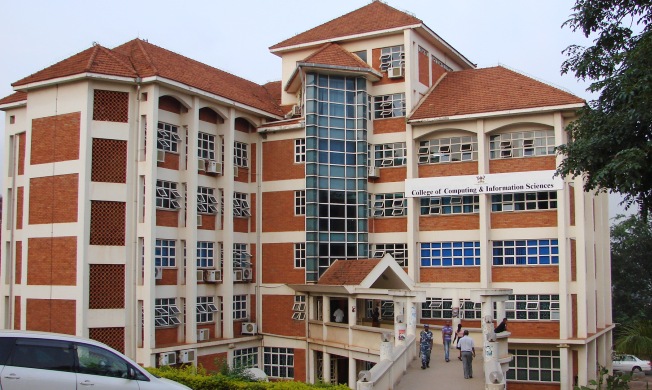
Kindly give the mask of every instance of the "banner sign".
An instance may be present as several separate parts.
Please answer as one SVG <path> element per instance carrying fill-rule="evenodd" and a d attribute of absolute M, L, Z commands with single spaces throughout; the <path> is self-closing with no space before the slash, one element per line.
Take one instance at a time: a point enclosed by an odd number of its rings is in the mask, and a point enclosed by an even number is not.
<path fill-rule="evenodd" d="M 486 194 L 524 192 L 553 191 L 563 189 L 563 179 L 559 176 L 554 176 L 555 170 L 541 171 L 515 172 L 507 173 L 476 175 L 409 179 L 405 180 L 405 197 L 430 197 Z"/>

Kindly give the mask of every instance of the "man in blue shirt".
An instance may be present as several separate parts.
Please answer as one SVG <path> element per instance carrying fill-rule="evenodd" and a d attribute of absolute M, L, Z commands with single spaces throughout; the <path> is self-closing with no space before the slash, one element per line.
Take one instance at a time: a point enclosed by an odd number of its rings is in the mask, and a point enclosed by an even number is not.
<path fill-rule="evenodd" d="M 469 331 L 464 329 L 464 335 L 458 342 L 458 347 L 460 347 L 462 357 L 464 378 L 468 379 L 473 377 L 472 361 L 475 356 L 474 343 L 473 339 L 469 335 Z"/>
<path fill-rule="evenodd" d="M 433 333 L 429 329 L 429 325 L 425 324 L 423 329 L 420 333 L 420 351 L 422 362 L 422 369 L 429 367 L 430 357 L 431 352 L 433 344 Z"/>
<path fill-rule="evenodd" d="M 442 340 L 444 348 L 445 356 L 445 361 L 449 363 L 449 358 L 450 346 L 453 332 L 453 328 L 451 327 L 451 323 L 450 321 L 446 321 L 445 325 L 442 329 Z"/>

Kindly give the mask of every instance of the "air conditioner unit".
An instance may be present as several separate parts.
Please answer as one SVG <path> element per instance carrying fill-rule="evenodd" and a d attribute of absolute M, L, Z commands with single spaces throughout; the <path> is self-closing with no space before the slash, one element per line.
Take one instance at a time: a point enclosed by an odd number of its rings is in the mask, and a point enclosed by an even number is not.
<path fill-rule="evenodd" d="M 380 174 L 378 167 L 374 166 L 370 166 L 368 169 L 368 177 L 371 178 L 377 178 L 381 175 Z"/>
<path fill-rule="evenodd" d="M 160 366 L 173 365 L 177 363 L 177 357 L 176 352 L 164 352 L 159 355 L 159 364 Z"/>
<path fill-rule="evenodd" d="M 300 116 L 301 114 L 301 107 L 299 105 L 295 105 L 292 107 L 292 111 L 291 111 L 293 116 Z"/>
<path fill-rule="evenodd" d="M 202 221 L 203 223 L 202 217 L 201 215 L 197 215 L 196 224 L 196 226 L 202 226 Z"/>
<path fill-rule="evenodd" d="M 222 275 L 220 270 L 209 270 L 205 271 L 204 281 L 207 282 L 221 282 L 222 280 Z"/>
<path fill-rule="evenodd" d="M 251 281 L 253 277 L 253 272 L 252 268 L 244 268 L 242 271 L 242 279 L 245 281 Z"/>
<path fill-rule="evenodd" d="M 157 281 L 158 280 L 162 279 L 163 275 L 163 268 L 161 267 L 155 267 L 154 272 L 154 277 Z"/>
<path fill-rule="evenodd" d="M 196 273 L 197 281 L 199 282 L 204 281 L 204 271 L 202 270 L 197 270 Z"/>
<path fill-rule="evenodd" d="M 243 270 L 241 269 L 235 269 L 234 272 L 234 281 L 239 282 L 243 281 Z"/>
<path fill-rule="evenodd" d="M 238 177 L 239 173 L 239 168 L 238 166 L 234 166 L 234 177 Z"/>
<path fill-rule="evenodd" d="M 209 173 L 217 174 L 221 174 L 222 170 L 222 164 L 212 160 L 207 160 L 206 165 L 206 172 Z"/>
<path fill-rule="evenodd" d="M 192 363 L 195 361 L 196 357 L 196 350 L 194 349 L 190 349 L 186 350 L 181 350 L 179 353 L 179 361 L 182 363 Z"/>
<path fill-rule="evenodd" d="M 245 322 L 246 323 L 242 323 L 242 329 L 241 333 L 244 334 L 250 334 L 252 335 L 257 333 L 257 325 L 258 324 Z"/>
<path fill-rule="evenodd" d="M 198 170 L 201 171 L 205 171 L 206 169 L 206 161 L 201 159 L 199 160 L 198 161 Z"/>
<path fill-rule="evenodd" d="M 165 153 L 167 153 L 163 150 L 157 150 L 157 162 L 164 162 L 165 160 Z"/>
<path fill-rule="evenodd" d="M 402 78 L 404 75 L 404 71 L 403 67 L 390 67 L 392 68 L 388 68 L 388 77 L 391 78 Z"/>
<path fill-rule="evenodd" d="M 210 336 L 210 330 L 208 329 L 197 329 L 197 341 L 204 341 L 209 340 Z"/>

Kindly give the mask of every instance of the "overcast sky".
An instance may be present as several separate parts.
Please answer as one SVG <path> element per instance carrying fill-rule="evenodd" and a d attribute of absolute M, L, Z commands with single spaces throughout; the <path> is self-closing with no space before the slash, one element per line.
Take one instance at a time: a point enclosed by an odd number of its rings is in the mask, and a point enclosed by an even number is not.
<path fill-rule="evenodd" d="M 368 4 L 370 0 L 330 0 L 326 1 L 290 0 L 191 1 L 145 0 L 133 1 L 51 0 L 1 0 L 3 16 L 0 28 L 0 93 L 2 97 L 12 93 L 11 83 L 86 49 L 96 42 L 110 49 L 137 37 L 159 46 L 261 84 L 280 79 L 280 59 L 269 52 L 267 47 Z M 580 35 L 560 26 L 569 18 L 574 0 L 463 0 L 451 1 L 429 0 L 386 0 L 389 5 L 414 15 L 479 67 L 503 65 L 568 91 L 587 100 L 593 98 L 585 91 L 586 83 L 578 83 L 573 76 L 560 74 L 560 67 L 565 58 L 560 52 L 569 45 L 589 43 Z M 4 117 L 0 129 L 4 133 Z"/>

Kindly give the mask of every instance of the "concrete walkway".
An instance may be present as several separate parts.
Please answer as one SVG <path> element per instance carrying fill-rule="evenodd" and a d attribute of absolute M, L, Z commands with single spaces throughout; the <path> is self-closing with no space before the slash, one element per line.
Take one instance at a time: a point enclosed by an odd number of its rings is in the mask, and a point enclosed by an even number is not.
<path fill-rule="evenodd" d="M 425 389 L 429 390 L 440 389 L 444 390 L 448 389 L 461 390 L 480 390 L 484 389 L 484 377 L 481 350 L 476 349 L 476 357 L 473 361 L 473 379 L 464 379 L 462 363 L 458 358 L 460 352 L 456 349 L 451 350 L 451 360 L 447 363 L 444 359 L 443 345 L 434 345 L 431 357 L 430 367 L 425 370 L 421 369 L 421 361 L 418 357 L 410 363 L 406 372 L 395 389 L 398 390 L 414 390 Z"/>

